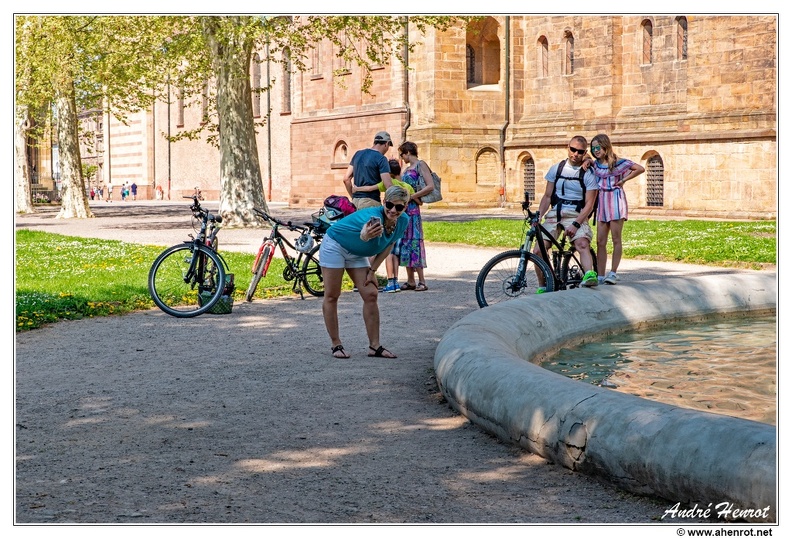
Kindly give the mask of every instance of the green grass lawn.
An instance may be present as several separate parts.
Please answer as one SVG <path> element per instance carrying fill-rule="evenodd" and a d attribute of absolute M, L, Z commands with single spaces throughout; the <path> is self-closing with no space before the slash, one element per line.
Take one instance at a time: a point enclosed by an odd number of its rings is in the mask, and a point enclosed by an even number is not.
<path fill-rule="evenodd" d="M 16 331 L 38 328 L 44 324 L 60 320 L 117 314 L 154 307 L 147 286 L 148 273 L 152 263 L 163 250 L 162 246 L 149 246 L 124 242 L 73 237 L 36 231 L 21 230 L 16 232 Z M 255 294 L 258 299 L 292 294 L 292 284 L 283 280 L 284 261 L 274 258 L 267 275 L 260 283 Z M 253 254 L 221 252 L 231 271 L 235 276 L 235 301 L 241 301 L 250 282 Z"/>
<path fill-rule="evenodd" d="M 146 288 L 149 266 L 164 248 L 117 241 L 80 238 L 20 229 L 16 234 L 16 330 L 23 331 L 61 320 L 116 314 L 155 307 Z M 631 258 L 759 269 L 776 265 L 776 221 L 735 222 L 695 221 L 628 221 L 624 233 L 624 258 Z M 523 221 L 485 219 L 462 223 L 424 222 L 425 237 L 432 242 L 458 243 L 507 249 L 519 247 L 523 237 Z M 223 252 L 221 238 L 221 253 L 235 277 L 235 301 L 241 301 L 250 281 L 253 254 Z M 274 258 L 266 278 L 258 286 L 256 297 L 265 298 L 292 294 L 292 284 L 282 279 L 284 261 Z"/>
<path fill-rule="evenodd" d="M 623 257 L 628 258 L 759 269 L 776 264 L 776 221 L 727 222 L 690 220 L 684 221 L 630 220 L 625 225 L 623 235 Z M 424 234 L 433 242 L 460 243 L 488 247 L 517 248 L 524 238 L 524 222 L 515 220 L 485 219 L 463 223 L 424 222 Z"/>

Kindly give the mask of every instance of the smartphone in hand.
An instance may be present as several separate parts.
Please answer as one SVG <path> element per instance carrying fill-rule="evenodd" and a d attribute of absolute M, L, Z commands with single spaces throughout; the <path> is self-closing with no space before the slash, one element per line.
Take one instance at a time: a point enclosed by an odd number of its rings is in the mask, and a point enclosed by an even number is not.
<path fill-rule="evenodd" d="M 370 228 L 378 224 L 382 224 L 381 223 L 380 217 L 372 216 L 369 220 L 367 224 Z"/>

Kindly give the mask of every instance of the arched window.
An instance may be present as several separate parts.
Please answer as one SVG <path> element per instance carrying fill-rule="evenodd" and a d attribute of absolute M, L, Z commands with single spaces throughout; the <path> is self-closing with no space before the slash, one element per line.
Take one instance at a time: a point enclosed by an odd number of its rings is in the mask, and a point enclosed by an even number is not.
<path fill-rule="evenodd" d="M 574 38 L 571 32 L 567 31 L 564 36 L 565 50 L 565 58 L 564 75 L 570 75 L 574 74 Z"/>
<path fill-rule="evenodd" d="M 207 123 L 209 114 L 209 81 L 207 78 L 204 82 L 202 90 L 201 99 L 201 123 Z"/>
<path fill-rule="evenodd" d="M 352 45 L 348 35 L 345 33 L 341 41 L 337 56 L 338 58 L 338 63 L 337 74 L 347 74 L 351 73 L 352 64 L 350 59 L 343 56 L 347 50 L 352 48 Z"/>
<path fill-rule="evenodd" d="M 289 48 L 283 50 L 282 79 L 282 113 L 291 113 L 292 77 L 291 79 L 292 71 L 291 53 Z"/>
<path fill-rule="evenodd" d="M 176 127 L 184 127 L 184 110 L 185 106 L 184 97 L 184 91 L 182 87 L 177 90 L 177 112 Z"/>
<path fill-rule="evenodd" d="M 261 60 L 259 54 L 257 53 L 253 55 L 252 64 L 252 82 L 251 86 L 252 90 L 253 117 L 260 117 L 261 113 Z"/>
<path fill-rule="evenodd" d="M 476 160 L 476 183 L 479 185 L 491 185 L 500 184 L 500 171 L 498 155 L 493 149 L 487 148 L 479 153 Z"/>
<path fill-rule="evenodd" d="M 653 27 L 651 21 L 645 20 L 641 24 L 642 28 L 643 42 L 642 48 L 643 52 L 642 57 L 642 64 L 652 64 L 652 49 Z"/>
<path fill-rule="evenodd" d="M 340 165 L 348 165 L 350 160 L 348 146 L 346 142 L 341 140 L 336 143 L 333 155 L 333 164 Z"/>
<path fill-rule="evenodd" d="M 466 47 L 466 68 L 467 74 L 466 79 L 468 84 L 472 84 L 476 82 L 475 71 L 475 52 L 472 46 L 469 43 Z"/>
<path fill-rule="evenodd" d="M 659 155 L 655 155 L 647 160 L 647 206 L 662 207 L 664 203 L 663 197 L 664 167 L 662 159 Z"/>
<path fill-rule="evenodd" d="M 468 28 L 466 35 L 466 76 L 468 85 L 488 84 L 498 84 L 501 77 L 501 48 L 498 33 L 500 26 L 497 20 L 492 17 L 486 17 L 472 23 Z"/>
<path fill-rule="evenodd" d="M 688 37 L 688 26 L 686 17 L 681 16 L 676 18 L 677 27 L 676 44 L 677 60 L 687 60 L 688 56 L 688 45 L 687 41 Z"/>
<path fill-rule="evenodd" d="M 548 76 L 548 42 L 546 36 L 540 36 L 538 43 L 538 75 L 540 78 L 544 78 Z"/>
<path fill-rule="evenodd" d="M 535 175 L 535 164 L 534 160 L 530 155 L 522 161 L 523 179 L 523 190 L 529 201 L 536 202 L 536 193 L 535 184 L 536 180 Z"/>
<path fill-rule="evenodd" d="M 321 61 L 320 48 L 321 44 L 316 44 L 311 53 L 312 62 L 311 75 L 311 79 L 317 78 L 321 78 Z"/>

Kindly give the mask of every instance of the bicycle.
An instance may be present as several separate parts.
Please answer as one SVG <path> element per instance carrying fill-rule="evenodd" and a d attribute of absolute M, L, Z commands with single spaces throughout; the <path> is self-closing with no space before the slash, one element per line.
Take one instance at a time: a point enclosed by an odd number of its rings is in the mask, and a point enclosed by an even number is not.
<path fill-rule="evenodd" d="M 252 301 L 259 282 L 266 275 L 277 246 L 279 247 L 287 266 L 283 269 L 283 278 L 287 281 L 294 281 L 292 290 L 299 293 L 304 300 L 303 287 L 313 296 L 320 297 L 324 296 L 323 278 L 321 268 L 319 264 L 319 244 L 324 234 L 319 223 L 304 223 L 304 225 L 296 225 L 291 222 L 283 222 L 271 216 L 262 210 L 253 207 L 253 211 L 272 225 L 272 229 L 270 235 L 264 238 L 255 258 L 252 269 L 253 276 L 245 295 L 246 302 Z M 300 234 L 293 244 L 279 231 L 282 226 Z M 298 253 L 296 257 L 289 254 L 287 246 Z"/>
<path fill-rule="evenodd" d="M 227 272 L 227 263 L 217 251 L 217 236 L 222 219 L 201 207 L 198 197 L 194 195 L 183 197 L 193 200 L 190 209 L 199 226 L 196 236 L 190 235 L 190 240 L 168 248 L 157 257 L 151 267 L 148 278 L 148 290 L 155 304 L 167 314 L 180 318 L 194 317 L 212 310 L 223 295 L 230 296 L 233 291 L 233 276 Z"/>
<path fill-rule="evenodd" d="M 560 234 L 560 240 L 555 239 L 540 222 L 539 212 L 530 212 L 530 201 L 527 192 L 521 206 L 526 216 L 524 223 L 525 239 L 520 249 L 506 251 L 495 256 L 484 265 L 477 278 L 475 291 L 478 304 L 482 308 L 489 305 L 516 298 L 544 286 L 546 292 L 578 288 L 582 282 L 584 273 L 577 251 L 571 241 L 568 246 L 566 234 Z M 596 271 L 596 253 L 590 248 L 594 271 Z M 533 252 L 534 242 L 538 245 L 539 256 Z M 551 242 L 548 251 L 544 241 Z M 545 238 L 539 242 L 537 238 Z"/>

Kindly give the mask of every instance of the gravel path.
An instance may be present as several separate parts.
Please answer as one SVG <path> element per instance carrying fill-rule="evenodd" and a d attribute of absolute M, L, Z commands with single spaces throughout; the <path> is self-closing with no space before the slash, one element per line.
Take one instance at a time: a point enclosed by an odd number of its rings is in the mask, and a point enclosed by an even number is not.
<path fill-rule="evenodd" d="M 332 360 L 319 299 L 292 297 L 235 304 L 232 315 L 208 315 L 180 321 L 155 309 L 121 316 L 63 322 L 16 336 L 16 523 L 653 523 L 672 503 L 630 495 L 496 440 L 453 412 L 438 392 L 432 369 L 435 346 L 450 325 L 477 308 L 472 287 L 479 269 L 497 250 L 429 244 L 428 293 L 381 294 L 382 343 L 400 356 L 397 360 L 367 358 L 359 295 L 345 292 L 338 306 L 343 339 L 352 359 Z M 185 239 L 189 226 L 184 204 L 148 203 L 96 204 L 96 219 L 60 221 L 50 212 L 16 218 L 16 226 L 66 234 L 168 245 Z M 622 274 L 625 280 L 724 270 L 713 268 L 627 261 Z M 262 231 L 222 230 L 221 249 L 256 250 Z M 274 208 L 277 216 L 298 219 L 311 212 Z M 476 214 L 438 213 L 438 218 L 470 218 Z"/>

